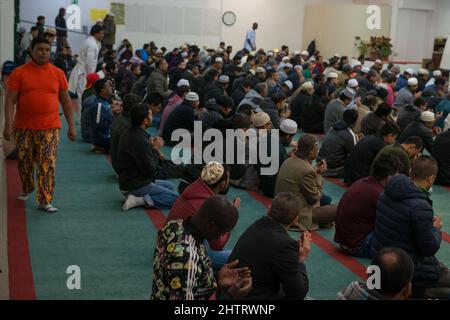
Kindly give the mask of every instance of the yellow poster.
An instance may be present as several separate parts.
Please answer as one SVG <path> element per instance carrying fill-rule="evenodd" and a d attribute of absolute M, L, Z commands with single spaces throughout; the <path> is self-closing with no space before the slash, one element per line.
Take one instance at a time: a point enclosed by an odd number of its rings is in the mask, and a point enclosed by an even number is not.
<path fill-rule="evenodd" d="M 90 14 L 90 18 L 92 22 L 94 22 L 98 20 L 98 19 L 102 19 L 102 21 L 109 12 L 109 10 L 107 9 L 91 9 Z"/>

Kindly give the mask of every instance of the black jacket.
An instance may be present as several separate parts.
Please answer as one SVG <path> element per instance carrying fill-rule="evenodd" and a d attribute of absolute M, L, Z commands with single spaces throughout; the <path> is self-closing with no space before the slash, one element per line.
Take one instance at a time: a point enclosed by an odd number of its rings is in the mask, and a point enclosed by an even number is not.
<path fill-rule="evenodd" d="M 308 291 L 308 278 L 305 265 L 299 261 L 299 245 L 280 224 L 271 218 L 266 216 L 253 223 L 242 235 L 235 246 L 228 260 L 233 261 L 239 258 L 239 267 L 243 267 L 248 266 L 252 272 L 252 277 L 253 287 L 250 293 L 248 294 L 247 299 L 257 299 L 261 300 L 286 298 L 291 299 L 304 299 Z"/>
<path fill-rule="evenodd" d="M 421 113 L 421 112 L 417 107 L 409 105 L 408 105 L 400 109 L 398 115 L 397 120 L 397 124 L 400 128 L 402 132 L 409 124 L 410 124 L 420 119 Z"/>
<path fill-rule="evenodd" d="M 66 21 L 64 17 L 65 16 L 58 15 L 55 20 L 55 24 L 57 35 L 58 37 L 62 36 L 63 37 L 67 37 L 67 30 L 64 29 L 67 29 Z"/>
<path fill-rule="evenodd" d="M 260 107 L 263 111 L 269 115 L 274 129 L 279 129 L 281 124 L 281 118 L 280 118 L 277 106 L 271 98 L 265 98 L 263 102 L 261 103 Z"/>
<path fill-rule="evenodd" d="M 373 112 L 370 112 L 363 118 L 361 122 L 361 126 L 360 130 L 364 135 L 368 135 L 375 134 L 381 130 L 385 123 L 385 120 L 377 115 Z"/>
<path fill-rule="evenodd" d="M 403 143 L 407 139 L 410 137 L 415 136 L 421 137 L 423 141 L 423 145 L 426 150 L 431 154 L 432 154 L 434 142 L 432 132 L 432 130 L 425 125 L 422 121 L 416 121 L 407 126 L 399 138 L 399 143 Z"/>
<path fill-rule="evenodd" d="M 351 184 L 356 181 L 362 178 L 369 176 L 372 163 L 381 149 L 385 146 L 385 144 L 382 136 L 378 134 L 374 135 L 370 135 L 366 136 L 355 146 L 347 159 L 344 169 L 344 183 Z"/>
<path fill-rule="evenodd" d="M 377 207 L 376 221 L 372 244 L 375 250 L 380 250 L 386 247 L 395 247 L 400 248 L 409 253 L 415 265 L 413 283 L 424 281 L 429 282 L 434 282 L 438 280 L 440 276 L 440 269 L 439 262 L 435 256 L 440 247 L 441 241 L 441 232 L 433 227 L 433 213 L 432 202 L 426 194 L 421 190 L 402 173 L 391 178 L 378 202 Z"/>
<path fill-rule="evenodd" d="M 157 173 L 159 154 L 151 146 L 149 142 L 149 136 L 146 131 L 139 127 L 131 126 L 120 137 L 117 153 L 117 160 L 115 168 L 119 176 L 119 186 L 121 191 L 135 191 L 148 185 L 154 181 Z"/>
<path fill-rule="evenodd" d="M 301 92 L 294 98 L 291 104 L 291 114 L 290 118 L 295 121 L 296 121 L 299 127 L 300 127 L 301 123 L 301 116 L 303 108 L 307 103 L 308 99 L 311 98 L 309 94 L 305 92 Z"/>
<path fill-rule="evenodd" d="M 320 151 L 319 156 L 327 161 L 327 166 L 331 169 L 335 169 L 343 167 L 350 153 L 353 149 L 355 145 L 355 137 L 351 134 L 349 126 L 344 120 L 340 120 L 333 124 L 331 128 L 326 135 L 321 147 Z"/>
<path fill-rule="evenodd" d="M 171 139 L 172 132 L 178 129 L 185 129 L 189 131 L 189 132 L 193 132 L 194 128 L 194 122 L 196 119 L 195 111 L 192 106 L 187 105 L 186 102 L 184 102 L 172 111 L 167 119 L 166 123 L 164 127 L 162 136 L 165 141 L 169 146 L 173 146 L 177 144 L 177 142 L 172 142 Z"/>
<path fill-rule="evenodd" d="M 434 157 L 438 163 L 438 171 L 436 183 L 443 185 L 450 186 L 450 129 L 437 136 L 434 144 L 433 153 Z"/>
<path fill-rule="evenodd" d="M 323 133 L 324 127 L 324 117 L 326 106 L 325 102 L 320 98 L 313 95 L 306 104 L 303 108 L 301 115 L 301 127 L 305 133 Z"/>

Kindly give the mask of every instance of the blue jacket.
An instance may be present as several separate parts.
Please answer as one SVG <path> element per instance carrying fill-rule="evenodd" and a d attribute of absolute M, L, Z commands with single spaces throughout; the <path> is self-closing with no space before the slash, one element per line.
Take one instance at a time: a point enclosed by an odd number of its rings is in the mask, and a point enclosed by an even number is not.
<path fill-rule="evenodd" d="M 109 101 L 97 96 L 97 99 L 94 100 L 92 105 L 88 109 L 89 116 L 90 120 L 90 126 L 92 142 L 94 144 L 99 143 L 105 140 L 110 139 L 111 127 L 113 120 L 112 110 L 111 110 Z"/>
<path fill-rule="evenodd" d="M 404 75 L 400 75 L 397 80 L 396 84 L 395 89 L 396 92 L 400 91 L 400 90 L 408 85 L 408 80 Z"/>
<path fill-rule="evenodd" d="M 450 113 L 450 98 L 448 98 L 446 99 L 441 101 L 437 107 L 436 113 L 437 112 L 442 112 L 442 117 L 436 122 L 436 126 L 437 126 L 443 129 L 445 125 L 445 120 Z"/>
<path fill-rule="evenodd" d="M 404 175 L 400 174 L 392 178 L 381 195 L 377 205 L 376 221 L 372 245 L 375 250 L 379 250 L 386 247 L 398 247 L 408 252 L 413 260 L 415 267 L 413 282 L 417 283 L 422 281 L 431 282 L 438 281 L 440 274 L 439 262 L 435 256 L 440 247 L 441 239 L 441 232 L 433 227 L 433 213 L 432 202 L 429 197 Z"/>

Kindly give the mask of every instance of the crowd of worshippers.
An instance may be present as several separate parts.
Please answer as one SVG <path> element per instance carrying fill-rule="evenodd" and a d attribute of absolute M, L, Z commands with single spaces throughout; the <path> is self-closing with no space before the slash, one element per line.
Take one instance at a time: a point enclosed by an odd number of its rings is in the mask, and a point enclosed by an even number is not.
<path fill-rule="evenodd" d="M 450 92 L 447 75 L 440 70 L 405 70 L 377 61 L 369 68 L 360 62 L 336 55 L 326 60 L 317 52 L 290 52 L 287 46 L 275 51 L 237 51 L 221 42 L 219 49 L 200 48 L 188 43 L 169 52 L 152 42 L 133 52 L 128 41 L 124 39 L 117 53 L 106 48 L 100 51 L 96 73 L 87 74 L 85 91 L 77 98 L 81 101 L 80 119 L 82 139 L 91 145 L 94 152 L 109 154 L 124 198 L 123 211 L 139 207 L 170 209 L 166 224 L 158 234 L 153 263 L 152 299 L 304 299 L 308 294 L 307 259 L 311 249 L 312 232 L 322 228 L 336 228 L 335 241 L 346 254 L 369 259 L 381 268 L 381 288 L 372 289 L 362 282 L 354 282 L 337 295 L 339 299 L 365 299 L 448 298 L 450 293 L 450 273 L 448 268 L 436 258 L 441 242 L 442 219 L 434 211 L 430 197 L 434 183 L 450 185 Z M 176 165 L 162 154 L 163 145 L 173 146 L 172 131 L 181 128 L 193 133 L 195 121 L 201 121 L 204 129 L 241 129 L 247 153 L 249 149 L 247 132 L 253 127 L 261 139 L 272 134 L 271 129 L 279 129 L 280 142 L 276 150 L 268 150 L 268 154 L 279 153 L 279 169 L 275 175 L 262 175 L 263 163 L 227 164 L 225 160 L 198 164 Z M 261 192 L 273 200 L 266 216 L 254 222 L 241 236 L 233 250 L 224 250 L 239 216 L 240 198 L 229 200 L 226 196 L 230 186 Z M 349 188 L 340 201 L 323 193 L 324 178 L 341 178 Z M 150 136 L 147 131 L 150 126 L 157 126 L 159 136 Z M 175 178 L 181 181 L 177 187 L 167 180 Z M 304 134 L 296 141 L 292 141 L 300 129 Z M 298 239 L 292 238 L 288 231 L 298 232 Z"/>

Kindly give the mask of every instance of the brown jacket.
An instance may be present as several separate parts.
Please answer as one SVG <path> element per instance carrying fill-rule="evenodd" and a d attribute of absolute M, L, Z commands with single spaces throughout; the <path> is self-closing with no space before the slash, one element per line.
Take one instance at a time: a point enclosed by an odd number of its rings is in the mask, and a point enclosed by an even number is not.
<path fill-rule="evenodd" d="M 324 179 L 319 173 L 318 175 L 310 162 L 296 157 L 291 157 L 283 163 L 278 174 L 275 191 L 275 195 L 282 192 L 291 192 L 300 198 L 301 206 L 299 220 L 299 224 L 302 230 L 317 230 L 319 226 L 312 221 L 312 209 L 320 206 L 320 200 Z"/>

